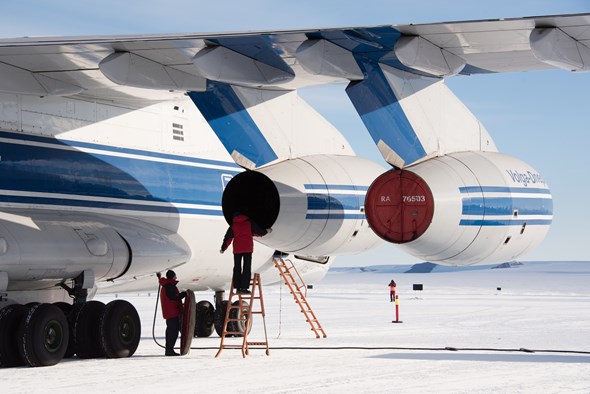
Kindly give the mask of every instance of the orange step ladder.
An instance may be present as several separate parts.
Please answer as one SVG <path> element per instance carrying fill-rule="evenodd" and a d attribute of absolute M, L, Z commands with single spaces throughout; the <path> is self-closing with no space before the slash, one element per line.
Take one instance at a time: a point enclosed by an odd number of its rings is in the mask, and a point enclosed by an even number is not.
<path fill-rule="evenodd" d="M 241 349 L 244 359 L 249 353 L 249 349 L 254 347 L 266 349 L 266 355 L 270 355 L 265 318 L 265 313 L 261 282 L 259 273 L 255 273 L 250 283 L 251 287 L 251 293 L 247 294 L 238 293 L 232 284 L 230 289 L 230 293 L 227 305 L 219 349 L 215 357 L 219 357 L 223 349 Z M 248 340 L 248 336 L 252 327 L 252 321 L 253 315 L 261 315 L 263 324 L 265 340 L 256 342 Z M 238 336 L 242 337 L 242 344 L 226 344 L 226 338 L 232 336 Z M 233 306 L 232 300 L 237 296 L 238 300 L 237 304 Z M 255 301 L 260 307 L 259 311 L 254 309 Z M 240 324 L 244 329 L 243 331 L 239 330 Z"/>
<path fill-rule="evenodd" d="M 273 261 L 285 283 L 288 287 L 296 302 L 299 306 L 307 322 L 311 325 L 311 330 L 315 333 L 316 338 L 320 338 L 320 333 L 324 338 L 328 337 L 311 308 L 306 298 L 306 286 L 302 278 L 291 260 L 285 260 L 280 256 L 273 257 Z"/>

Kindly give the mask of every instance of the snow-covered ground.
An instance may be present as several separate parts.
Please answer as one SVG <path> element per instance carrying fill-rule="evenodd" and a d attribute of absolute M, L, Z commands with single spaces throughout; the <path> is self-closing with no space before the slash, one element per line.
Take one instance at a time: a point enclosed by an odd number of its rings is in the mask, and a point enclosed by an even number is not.
<path fill-rule="evenodd" d="M 261 350 L 253 349 L 245 360 L 239 350 L 224 349 L 219 358 L 214 357 L 220 342 L 219 337 L 195 338 L 189 355 L 175 358 L 163 357 L 163 350 L 151 339 L 156 292 L 124 295 L 138 308 L 143 324 L 143 337 L 136 355 L 127 359 L 103 360 L 66 360 L 53 367 L 0 369 L 0 393 L 62 392 L 116 392 L 265 393 L 269 392 L 374 393 L 447 393 L 590 393 L 590 262 L 562 263 L 533 263 L 515 268 L 405 274 L 392 267 L 348 268 L 334 269 L 308 293 L 308 299 L 327 333 L 327 338 L 316 339 L 284 285 L 264 287 L 267 331 L 271 349 L 269 357 Z M 398 284 L 400 324 L 395 324 L 395 306 L 389 302 L 388 283 L 393 278 Z M 164 323 L 158 310 L 155 331 L 157 340 L 163 344 Z M 250 340 L 262 339 L 262 321 L 256 316 Z M 423 284 L 424 291 L 412 291 L 412 284 Z M 197 299 L 212 299 L 212 294 L 197 294 Z M 571 352 L 548 352 L 543 350 L 565 350 Z M 109 301 L 112 296 L 102 296 L 102 301 Z M 525 348 L 536 352 L 515 351 Z"/>

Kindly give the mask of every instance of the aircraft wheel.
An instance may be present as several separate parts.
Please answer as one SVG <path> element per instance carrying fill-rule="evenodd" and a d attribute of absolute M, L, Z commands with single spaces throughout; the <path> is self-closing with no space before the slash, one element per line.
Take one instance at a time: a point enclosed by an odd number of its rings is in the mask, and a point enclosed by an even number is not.
<path fill-rule="evenodd" d="M 221 337 L 223 332 L 225 316 L 228 303 L 228 302 L 229 301 L 225 300 L 217 304 L 217 307 L 214 312 L 214 327 L 217 334 Z"/>
<path fill-rule="evenodd" d="M 197 303 L 196 308 L 196 320 L 194 336 L 199 337 L 207 337 L 211 336 L 214 330 L 214 321 L 215 311 L 213 305 L 208 301 L 204 300 Z"/>
<path fill-rule="evenodd" d="M 75 319 L 74 328 L 75 349 L 78 356 L 83 359 L 104 357 L 105 355 L 102 348 L 102 344 L 100 338 L 100 319 L 104 312 L 106 306 L 102 302 L 96 301 L 88 301 L 81 306 L 77 311 Z"/>
<path fill-rule="evenodd" d="M 21 356 L 29 365 L 34 367 L 41 366 L 49 366 L 57 364 L 63 357 L 67 349 L 69 340 L 69 329 L 67 320 L 63 312 L 57 307 L 51 304 L 43 303 L 31 307 L 26 316 L 21 322 L 19 329 L 19 349 Z"/>
<path fill-rule="evenodd" d="M 68 322 L 69 332 L 69 336 L 68 347 L 64 355 L 64 358 L 71 358 L 75 355 L 74 324 L 75 320 L 74 305 L 64 302 L 57 302 L 52 305 L 54 305 L 61 309 L 65 316 Z"/>
<path fill-rule="evenodd" d="M 100 335 L 103 350 L 107 358 L 121 358 L 133 356 L 139 344 L 141 336 L 141 325 L 139 316 L 133 305 L 124 300 L 115 300 L 108 303 L 100 319 Z"/>
<path fill-rule="evenodd" d="M 230 318 L 234 319 L 241 318 L 246 318 L 249 313 L 250 309 L 248 303 L 242 300 L 242 305 L 241 314 L 239 309 L 235 308 L 230 311 Z M 241 337 L 246 330 L 246 321 L 238 321 L 234 322 L 231 331 L 241 332 L 241 334 L 236 335 Z M 235 301 L 231 304 L 234 306 L 238 306 L 240 301 Z M 250 329 L 251 331 L 251 326 Z"/>
<path fill-rule="evenodd" d="M 28 312 L 28 308 L 19 304 L 12 304 L 5 307 L 0 310 L 0 367 L 11 367 L 22 366 L 26 364 L 24 359 L 21 356 L 18 347 L 17 334 L 20 323 L 24 318 Z"/>

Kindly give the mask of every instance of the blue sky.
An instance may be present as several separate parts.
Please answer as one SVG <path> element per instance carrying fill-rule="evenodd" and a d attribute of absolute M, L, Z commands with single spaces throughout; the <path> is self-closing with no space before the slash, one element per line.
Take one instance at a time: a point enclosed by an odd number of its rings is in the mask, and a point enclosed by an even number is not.
<path fill-rule="evenodd" d="M 210 1 L 182 0 L 168 1 L 58 0 L 46 1 L 21 0 L 0 2 L 0 37 L 48 35 L 93 35 L 207 32 L 420 23 L 590 12 L 590 0 L 499 0 L 486 2 L 458 0 L 451 1 L 437 0 L 414 1 L 378 0 L 351 1 L 315 0 L 283 1 L 274 0 Z M 482 122 L 491 134 L 501 152 L 518 157 L 536 168 L 550 185 L 554 199 L 554 219 L 553 226 L 543 244 L 521 260 L 590 260 L 589 238 L 584 227 L 590 220 L 587 201 L 590 197 L 590 155 L 588 151 L 590 144 L 589 105 L 590 73 L 575 74 L 557 70 L 553 71 L 458 77 L 447 80 L 448 85 Z M 303 91 L 303 95 L 348 137 L 359 155 L 384 163 L 344 91 L 344 84 Z M 394 245 L 386 245 L 374 251 L 338 259 L 337 265 L 360 265 L 410 263 L 419 260 L 397 250 Z"/>

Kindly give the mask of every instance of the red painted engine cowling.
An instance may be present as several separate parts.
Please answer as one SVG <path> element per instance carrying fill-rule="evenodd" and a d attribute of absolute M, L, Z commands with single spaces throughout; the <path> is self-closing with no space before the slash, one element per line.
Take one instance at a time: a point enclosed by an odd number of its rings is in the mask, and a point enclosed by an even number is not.
<path fill-rule="evenodd" d="M 398 244 L 401 249 L 425 261 L 434 261 L 455 265 L 468 265 L 478 263 L 494 263 L 514 260 L 539 244 L 545 236 L 552 222 L 552 198 L 548 187 L 539 173 L 527 164 L 515 158 L 495 152 L 460 152 L 430 159 L 402 170 L 392 170 L 377 177 L 368 189 L 365 202 L 366 217 L 370 227 L 382 239 Z"/>
<path fill-rule="evenodd" d="M 372 184 L 367 193 L 366 200 L 366 217 L 372 229 L 380 237 L 389 242 L 400 244 L 412 241 L 421 236 L 428 228 L 432 220 L 434 209 L 434 198 L 429 187 L 423 179 L 414 173 L 406 170 L 391 170 L 379 176 Z"/>

